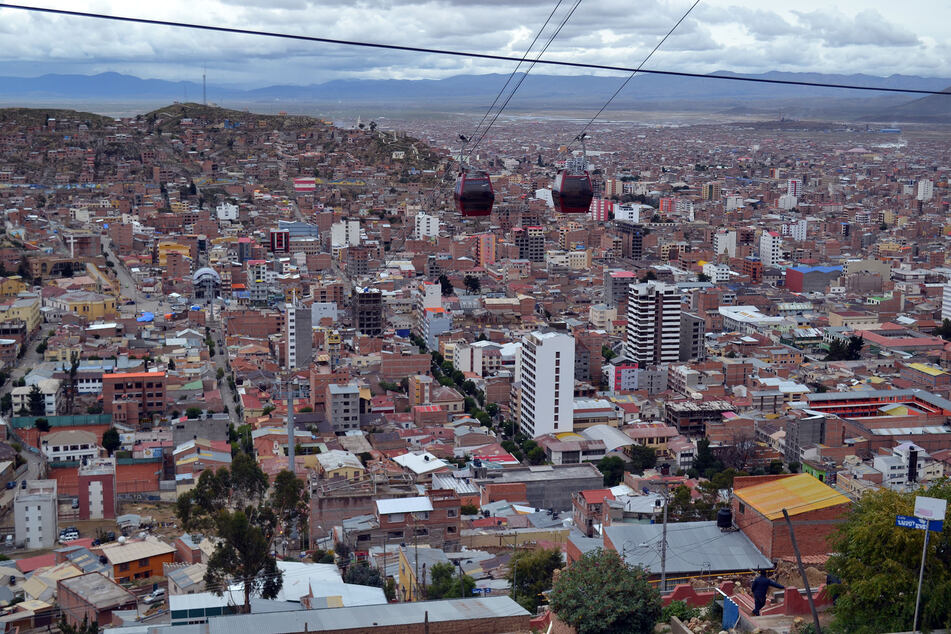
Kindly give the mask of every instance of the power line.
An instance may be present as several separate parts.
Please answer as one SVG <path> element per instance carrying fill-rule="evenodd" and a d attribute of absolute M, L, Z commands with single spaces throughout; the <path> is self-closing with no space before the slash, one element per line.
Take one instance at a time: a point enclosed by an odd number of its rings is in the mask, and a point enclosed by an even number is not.
<path fill-rule="evenodd" d="M 558 1 L 530 44 L 522 58 L 513 70 L 476 127 L 470 138 L 475 136 L 487 118 L 518 71 L 522 64 L 526 59 L 556 12 L 563 2 L 563 0 Z"/>
<path fill-rule="evenodd" d="M 690 14 L 695 7 L 699 4 L 700 0 L 695 0 L 693 3 L 681 17 L 647 55 L 638 66 L 621 84 L 598 111 L 582 129 L 575 139 L 583 142 L 584 136 L 586 131 L 628 84 L 650 59 L 653 55 L 664 43 Z M 573 142 L 568 147 L 570 148 Z"/>
<path fill-rule="evenodd" d="M 491 128 L 527 77 L 537 62 L 546 51 L 572 16 L 580 4 L 582 0 L 576 0 L 575 4 L 563 19 L 558 27 L 550 37 L 534 61 L 529 66 L 525 73 L 521 76 L 511 92 L 495 114 L 493 118 L 470 149 L 467 158 L 471 156 L 480 143 Z"/>
<path fill-rule="evenodd" d="M 243 35 L 251 35 L 320 43 L 461 57 L 511 62 L 518 62 L 520 58 L 510 56 L 369 42 L 318 37 L 239 28 L 112 15 L 97 13 L 0 3 L 0 8 L 4 8 L 50 14 L 99 19 L 114 21 L 200 30 Z M 649 69 L 556 60 L 537 59 L 536 63 L 546 65 L 580 69 L 613 71 L 629 73 L 636 71 L 642 74 L 652 74 L 678 77 L 808 87 L 835 88 L 840 89 L 892 93 L 951 96 L 951 92 L 920 89 L 881 87 L 862 85 L 760 78 L 738 75 L 720 75 Z"/>

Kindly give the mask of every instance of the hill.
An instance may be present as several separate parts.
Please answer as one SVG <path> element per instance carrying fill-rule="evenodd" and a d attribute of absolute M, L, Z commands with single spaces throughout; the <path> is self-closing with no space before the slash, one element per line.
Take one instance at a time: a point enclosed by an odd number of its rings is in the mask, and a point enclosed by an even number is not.
<path fill-rule="evenodd" d="M 948 95 L 931 95 L 885 109 L 864 118 L 861 120 L 879 122 L 890 122 L 894 121 L 930 123 L 951 123 L 951 85 L 941 91 Z"/>

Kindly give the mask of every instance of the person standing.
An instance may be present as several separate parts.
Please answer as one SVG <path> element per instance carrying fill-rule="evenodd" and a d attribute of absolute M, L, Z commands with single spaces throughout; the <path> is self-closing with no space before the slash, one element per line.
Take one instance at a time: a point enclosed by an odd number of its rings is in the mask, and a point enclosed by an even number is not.
<path fill-rule="evenodd" d="M 765 606 L 768 591 L 770 587 L 774 587 L 778 589 L 784 589 L 784 586 L 773 580 L 767 576 L 767 572 L 764 568 L 757 577 L 752 581 L 751 588 L 754 600 L 754 609 L 752 613 L 755 616 L 760 616 L 760 610 Z"/>

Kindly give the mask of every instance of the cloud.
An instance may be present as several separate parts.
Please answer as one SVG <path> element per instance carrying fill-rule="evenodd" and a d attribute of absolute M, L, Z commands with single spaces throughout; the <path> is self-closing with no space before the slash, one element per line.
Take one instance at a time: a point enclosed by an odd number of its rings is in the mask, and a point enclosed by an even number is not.
<path fill-rule="evenodd" d="M 47 72 L 95 72 L 115 70 L 145 77 L 177 79 L 207 63 L 209 79 L 256 86 L 278 83 L 313 83 L 341 77 L 437 78 L 462 73 L 509 73 L 515 63 L 345 47 L 298 41 L 112 22 L 0 9 L 0 74 L 38 75 Z M 840 0 L 833 11 L 818 0 L 802 0 L 793 11 L 765 9 L 759 0 L 704 0 L 650 60 L 649 68 L 701 72 L 720 70 L 751 73 L 779 70 L 937 75 L 951 64 L 951 53 L 941 26 L 951 20 L 951 7 L 942 5 L 896 9 L 884 0 Z M 351 40 L 358 40 L 520 57 L 556 3 L 550 0 L 362 0 L 353 3 L 324 0 L 204 0 L 200 3 L 172 0 L 149 4 L 126 0 L 46 0 L 52 7 Z M 635 67 L 688 8 L 690 0 L 602 0 L 581 4 L 544 56 L 548 59 Z M 536 50 L 575 2 L 563 1 Z M 534 72 L 554 73 L 579 72 L 539 65 Z"/>

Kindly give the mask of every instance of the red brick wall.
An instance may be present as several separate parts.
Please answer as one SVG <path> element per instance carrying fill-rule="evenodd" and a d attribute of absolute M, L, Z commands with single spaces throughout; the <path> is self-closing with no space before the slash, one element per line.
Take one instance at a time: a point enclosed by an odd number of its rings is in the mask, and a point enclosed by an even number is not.
<path fill-rule="evenodd" d="M 502 617 L 465 620 L 456 620 L 447 622 L 431 623 L 427 626 L 422 623 L 385 626 L 381 626 L 341 629 L 334 630 L 339 634 L 424 634 L 430 632 L 451 632 L 455 634 L 503 634 L 513 632 L 530 632 L 530 615 L 523 616 Z M 306 630 L 299 630 L 299 634 L 303 634 Z"/>
<path fill-rule="evenodd" d="M 736 525 L 768 559 L 774 560 L 795 555 L 785 519 L 769 520 L 749 505 L 745 505 L 745 513 L 739 513 L 739 498 L 734 498 L 732 506 Z M 836 506 L 790 516 L 801 556 L 824 555 L 830 551 L 829 537 L 845 519 L 850 504 Z"/>
<path fill-rule="evenodd" d="M 527 489 L 525 483 L 489 483 L 482 486 L 481 503 L 483 505 L 496 501 L 505 500 L 511 502 L 522 502 L 527 500 Z"/>

